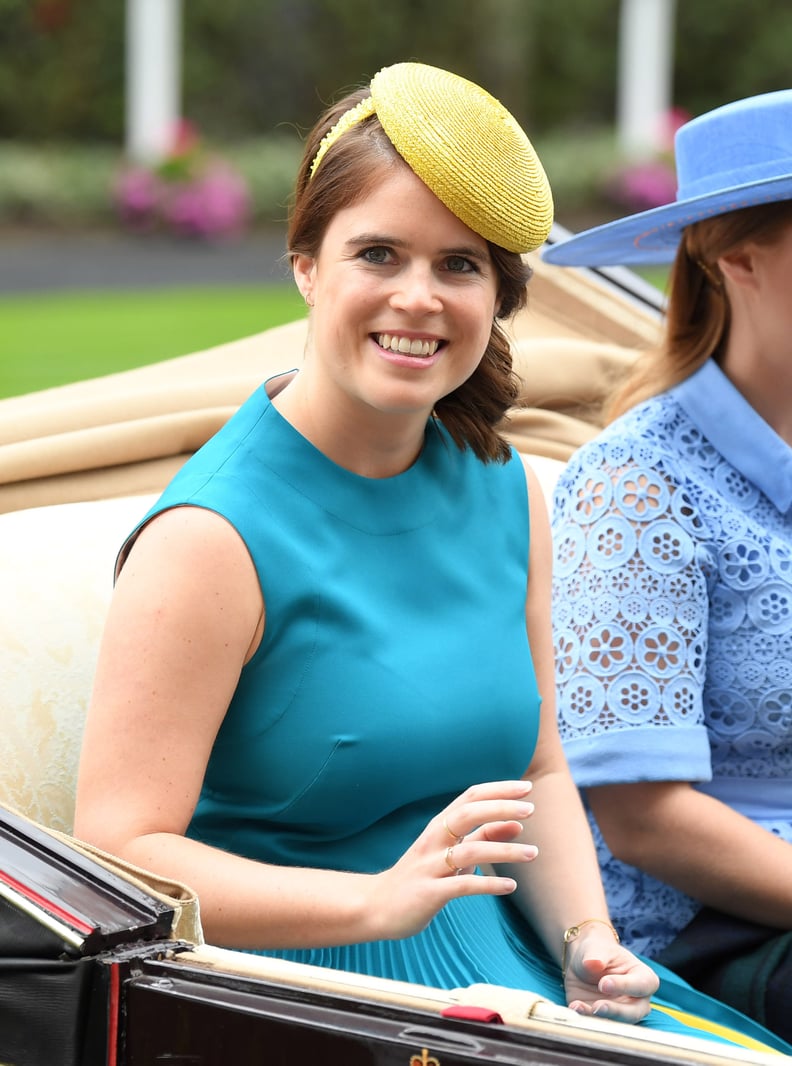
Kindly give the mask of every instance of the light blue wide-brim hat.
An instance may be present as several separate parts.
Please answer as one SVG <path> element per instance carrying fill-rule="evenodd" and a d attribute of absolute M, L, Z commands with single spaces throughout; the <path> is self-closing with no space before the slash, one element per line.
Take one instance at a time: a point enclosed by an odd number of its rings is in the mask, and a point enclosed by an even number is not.
<path fill-rule="evenodd" d="M 691 223 L 749 206 L 792 199 L 792 88 L 758 95 L 721 106 L 695 118 L 678 129 L 675 140 L 675 157 L 678 185 L 675 202 L 589 229 L 543 249 L 542 260 L 558 265 L 591 266 L 664 263 L 673 261 L 683 229 Z"/>

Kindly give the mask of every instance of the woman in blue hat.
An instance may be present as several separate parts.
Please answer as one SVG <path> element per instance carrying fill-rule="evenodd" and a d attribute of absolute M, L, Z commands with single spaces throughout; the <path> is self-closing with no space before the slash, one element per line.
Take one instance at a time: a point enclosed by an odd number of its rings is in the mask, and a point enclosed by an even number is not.
<path fill-rule="evenodd" d="M 725 105 L 686 124 L 677 134 L 678 196 L 674 203 L 589 230 L 545 250 L 544 260 L 568 266 L 673 262 L 664 338 L 658 350 L 642 356 L 610 409 L 607 429 L 574 455 L 558 486 L 554 507 L 555 573 L 554 610 L 560 731 L 574 776 L 584 792 L 616 927 L 633 949 L 667 962 L 699 987 L 735 1005 L 787 1038 L 792 1034 L 792 637 L 792 90 L 783 90 Z"/>

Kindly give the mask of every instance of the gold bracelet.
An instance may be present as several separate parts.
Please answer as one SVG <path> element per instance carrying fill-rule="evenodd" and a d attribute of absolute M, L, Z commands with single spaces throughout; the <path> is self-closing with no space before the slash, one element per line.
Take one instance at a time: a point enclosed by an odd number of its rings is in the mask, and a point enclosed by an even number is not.
<path fill-rule="evenodd" d="M 617 943 L 620 943 L 620 938 L 618 933 L 611 923 L 605 919 L 597 918 L 588 918 L 566 929 L 563 935 L 563 944 L 561 964 L 562 977 L 566 976 L 567 950 L 567 946 L 570 942 L 578 937 L 583 926 L 593 923 L 603 924 L 610 929 Z"/>

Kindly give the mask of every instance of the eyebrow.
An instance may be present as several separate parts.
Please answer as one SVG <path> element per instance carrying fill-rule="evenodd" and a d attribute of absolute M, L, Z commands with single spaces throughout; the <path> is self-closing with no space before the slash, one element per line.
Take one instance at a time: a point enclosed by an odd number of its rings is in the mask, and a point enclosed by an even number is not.
<path fill-rule="evenodd" d="M 345 243 L 352 248 L 378 245 L 390 246 L 400 248 L 409 248 L 409 242 L 399 238 L 385 234 L 365 233 L 349 239 Z M 488 251 L 475 246 L 463 245 L 440 249 L 438 254 L 448 256 L 456 255 L 477 260 L 484 263 L 489 261 Z"/>

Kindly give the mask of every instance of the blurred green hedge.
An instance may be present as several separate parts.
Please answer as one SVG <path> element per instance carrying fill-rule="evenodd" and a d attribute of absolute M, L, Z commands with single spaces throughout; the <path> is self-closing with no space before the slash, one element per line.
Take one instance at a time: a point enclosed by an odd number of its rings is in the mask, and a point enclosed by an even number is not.
<path fill-rule="evenodd" d="M 124 159 L 119 149 L 108 145 L 61 142 L 34 144 L 0 140 L 0 225 L 63 227 L 105 226 L 116 221 L 113 188 Z M 288 201 L 301 150 L 298 137 L 280 134 L 226 145 L 221 154 L 246 178 L 254 205 L 253 223 L 257 225 L 281 225 L 287 217 Z"/>
<path fill-rule="evenodd" d="M 119 149 L 108 145 L 59 142 L 32 144 L 0 140 L 0 225 L 67 228 L 112 226 L 118 222 L 113 200 L 113 185 L 124 159 Z M 581 131 L 573 137 L 550 135 L 536 139 L 536 145 L 553 186 L 558 220 L 574 229 L 578 220 L 586 223 L 620 213 L 602 197 L 602 190 L 614 166 L 615 151 L 613 133 L 605 129 Z M 221 153 L 247 180 L 253 203 L 253 226 L 282 226 L 287 219 L 289 198 L 302 149 L 300 137 L 283 133 L 225 144 Z"/>

